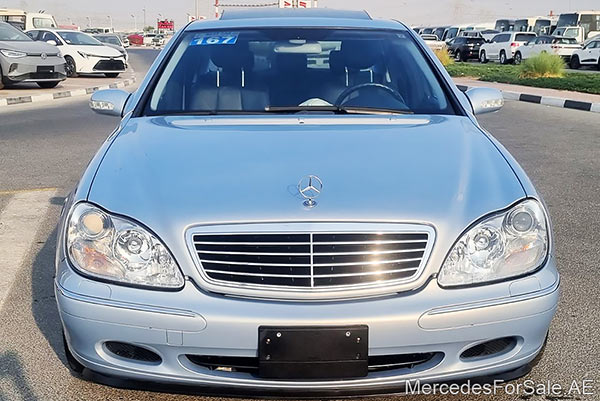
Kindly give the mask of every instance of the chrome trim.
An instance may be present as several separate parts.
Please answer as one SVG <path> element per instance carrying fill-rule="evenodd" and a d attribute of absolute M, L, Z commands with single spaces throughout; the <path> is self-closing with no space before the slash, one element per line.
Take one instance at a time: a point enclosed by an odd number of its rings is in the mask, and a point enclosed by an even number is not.
<path fill-rule="evenodd" d="M 189 226 L 186 230 L 185 237 L 189 252 L 202 280 L 197 284 L 208 291 L 248 297 L 275 299 L 341 299 L 367 297 L 414 289 L 408 285 L 418 280 L 425 269 L 436 241 L 436 233 L 433 227 L 423 224 L 339 222 L 286 223 L 257 223 Z M 312 254 L 312 234 L 428 234 L 428 240 L 413 240 L 317 242 L 315 245 L 363 244 L 368 245 L 404 243 L 424 243 L 426 247 L 413 250 L 411 252 L 423 252 L 422 258 L 396 259 L 392 261 L 376 262 L 385 264 L 417 261 L 421 260 L 418 267 L 399 270 L 390 270 L 389 273 L 395 273 L 415 270 L 411 277 L 380 282 L 347 285 L 314 287 L 314 278 L 330 278 L 325 275 L 314 275 L 314 268 L 326 266 L 345 266 L 375 264 L 374 262 L 319 264 L 314 263 L 314 252 L 311 256 L 310 263 L 300 264 L 293 264 L 210 261 L 205 262 L 220 264 L 276 266 L 311 268 L 311 280 L 311 287 L 271 285 L 267 286 L 248 283 L 241 283 L 218 280 L 209 277 L 208 273 L 230 274 L 203 268 L 202 262 L 194 244 L 218 245 L 311 245 Z M 214 242 L 194 241 L 194 235 L 234 235 L 238 234 L 247 235 L 276 234 L 310 234 L 311 242 L 255 242 L 251 243 L 239 242 Z M 303 275 L 291 275 L 295 278 L 310 278 Z M 250 274 L 240 272 L 240 275 L 252 276 Z M 344 277 L 341 273 L 332 277 Z M 357 272 L 348 276 L 358 276 Z M 274 277 L 285 277 L 281 274 Z M 246 254 L 254 255 L 250 251 Z"/>
<path fill-rule="evenodd" d="M 160 314 L 171 316 L 176 316 L 192 318 L 197 318 L 201 316 L 191 311 L 176 309 L 155 306 L 124 302 L 108 299 L 93 297 L 73 292 L 66 289 L 57 282 L 55 282 L 55 288 L 65 297 L 75 301 L 88 303 L 101 306 L 111 307 L 130 310 Z"/>

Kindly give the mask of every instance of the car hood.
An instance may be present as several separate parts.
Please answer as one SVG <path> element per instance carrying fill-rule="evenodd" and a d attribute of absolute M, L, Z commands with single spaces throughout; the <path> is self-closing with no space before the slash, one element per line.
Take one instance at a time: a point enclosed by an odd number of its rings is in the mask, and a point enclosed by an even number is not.
<path fill-rule="evenodd" d="M 51 45 L 44 42 L 34 41 L 0 41 L 0 49 L 4 49 L 9 50 L 25 52 L 29 54 L 39 54 L 43 53 L 50 54 L 59 54 L 57 47 Z"/>
<path fill-rule="evenodd" d="M 466 117 L 449 116 L 351 117 L 341 116 L 333 118 L 315 117 L 205 118 L 185 117 L 131 118 L 111 145 L 97 171 L 88 196 L 89 200 L 113 212 L 131 217 L 148 226 L 160 236 L 180 240 L 189 225 L 240 222 L 354 221 L 423 223 L 431 225 L 453 241 L 471 223 L 483 215 L 504 208 L 526 195 L 522 186 L 504 157 L 486 136 Z M 299 181 L 308 175 L 316 175 L 323 181 L 323 188 L 316 207 L 307 210 L 297 188 Z"/>
<path fill-rule="evenodd" d="M 113 48 L 109 47 L 105 45 L 100 46 L 90 45 L 68 45 L 76 51 L 80 51 L 89 55 L 99 56 L 106 57 L 120 57 L 123 55 L 119 51 Z"/>

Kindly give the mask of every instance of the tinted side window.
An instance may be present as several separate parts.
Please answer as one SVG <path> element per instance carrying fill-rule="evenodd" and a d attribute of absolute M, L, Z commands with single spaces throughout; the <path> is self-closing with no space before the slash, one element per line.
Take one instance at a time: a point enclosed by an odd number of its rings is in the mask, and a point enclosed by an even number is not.
<path fill-rule="evenodd" d="M 535 36 L 526 34 L 516 34 L 515 37 L 515 41 L 520 42 L 527 42 L 535 38 Z"/>
<path fill-rule="evenodd" d="M 502 43 L 509 42 L 510 40 L 511 35 L 509 34 L 502 34 L 504 35 L 500 35 L 499 34 L 500 38 L 499 42 Z"/>
<path fill-rule="evenodd" d="M 34 40 L 38 41 L 39 31 L 28 31 L 30 32 L 25 33 Z"/>

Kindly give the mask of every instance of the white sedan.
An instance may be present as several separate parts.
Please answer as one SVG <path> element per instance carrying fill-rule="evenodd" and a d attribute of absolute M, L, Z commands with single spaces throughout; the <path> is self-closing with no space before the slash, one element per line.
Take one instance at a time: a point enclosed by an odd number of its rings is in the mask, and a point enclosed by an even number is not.
<path fill-rule="evenodd" d="M 572 69 L 578 69 L 583 66 L 596 66 L 600 71 L 600 37 L 588 43 L 583 49 L 577 50 L 573 53 L 571 60 L 570 65 Z"/>
<path fill-rule="evenodd" d="M 65 59 L 66 63 L 68 77 L 75 77 L 79 74 L 103 74 L 108 77 L 112 78 L 116 77 L 126 69 L 126 63 L 125 56 L 115 49 L 105 45 L 90 35 L 81 32 L 69 30 L 39 29 L 25 32 L 33 39 L 39 41 L 43 41 L 57 46 Z"/>

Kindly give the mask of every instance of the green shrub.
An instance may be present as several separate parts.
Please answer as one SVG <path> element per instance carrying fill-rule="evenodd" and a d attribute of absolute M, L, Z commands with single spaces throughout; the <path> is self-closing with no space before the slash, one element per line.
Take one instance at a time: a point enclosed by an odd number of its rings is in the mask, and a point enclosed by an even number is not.
<path fill-rule="evenodd" d="M 446 67 L 453 64 L 454 60 L 450 55 L 446 48 L 442 49 L 436 50 L 434 52 L 443 65 Z"/>
<path fill-rule="evenodd" d="M 565 73 L 565 62 L 563 58 L 557 55 L 543 52 L 538 55 L 527 59 L 523 61 L 520 67 L 520 76 L 523 78 L 552 78 L 563 77 Z"/>

